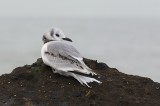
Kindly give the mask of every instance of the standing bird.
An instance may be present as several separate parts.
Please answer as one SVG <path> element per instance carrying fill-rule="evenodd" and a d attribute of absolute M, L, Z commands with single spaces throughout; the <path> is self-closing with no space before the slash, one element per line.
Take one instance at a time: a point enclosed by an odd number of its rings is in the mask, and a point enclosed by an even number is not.
<path fill-rule="evenodd" d="M 91 87 L 87 84 L 91 82 L 103 83 L 89 76 L 89 75 L 93 76 L 98 74 L 94 72 L 86 65 L 85 64 L 82 57 L 75 47 L 68 43 L 73 41 L 72 40 L 66 37 L 62 31 L 63 30 L 61 30 L 57 28 L 52 28 L 50 29 L 44 33 L 43 37 L 42 41 L 43 39 L 44 44 L 41 50 L 41 53 L 42 59 L 44 63 L 45 64 L 51 67 L 54 73 L 57 73 L 61 75 L 74 77 L 76 79 L 83 85 L 85 84 L 86 86 Z"/>

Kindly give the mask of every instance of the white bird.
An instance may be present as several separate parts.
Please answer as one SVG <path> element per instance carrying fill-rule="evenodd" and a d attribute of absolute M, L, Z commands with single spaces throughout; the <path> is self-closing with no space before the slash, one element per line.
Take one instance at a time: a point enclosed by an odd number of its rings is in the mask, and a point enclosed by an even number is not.
<path fill-rule="evenodd" d="M 68 43 L 66 42 L 72 42 L 72 40 L 66 37 L 62 31 L 63 30 L 61 30 L 57 28 L 52 28 L 50 29 L 44 33 L 43 37 L 42 41 L 43 39 L 44 44 L 41 50 L 41 53 L 42 59 L 44 63 L 45 64 L 51 67 L 54 73 L 57 73 L 61 75 L 74 77 L 77 81 L 78 80 L 83 86 L 84 84 L 89 87 L 91 87 L 87 84 L 91 82 L 103 83 L 93 78 L 88 75 L 94 76 L 92 75 L 98 75 L 94 72 L 86 65 L 85 64 L 82 57 L 75 47 Z"/>

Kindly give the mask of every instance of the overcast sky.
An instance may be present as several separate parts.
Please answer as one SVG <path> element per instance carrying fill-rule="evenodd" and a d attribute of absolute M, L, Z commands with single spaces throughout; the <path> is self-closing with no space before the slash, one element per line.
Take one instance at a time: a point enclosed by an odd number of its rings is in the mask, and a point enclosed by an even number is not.
<path fill-rule="evenodd" d="M 70 17 L 118 17 L 160 17 L 160 0 L 0 0 L 0 16 L 45 16 Z"/>

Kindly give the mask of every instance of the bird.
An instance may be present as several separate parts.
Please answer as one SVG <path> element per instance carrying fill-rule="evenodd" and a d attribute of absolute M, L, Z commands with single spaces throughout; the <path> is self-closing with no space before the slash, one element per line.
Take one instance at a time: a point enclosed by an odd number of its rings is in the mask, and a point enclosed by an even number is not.
<path fill-rule="evenodd" d="M 92 77 L 97 75 L 97 73 L 96 73 L 84 63 L 83 58 L 78 50 L 71 44 L 72 42 L 72 40 L 70 38 L 66 37 L 62 30 L 58 28 L 54 27 L 50 27 L 43 35 L 42 40 L 44 44 L 43 45 L 41 51 L 41 56 L 44 64 L 51 67 L 53 72 L 59 74 L 63 76 L 72 77 L 79 81 L 83 86 L 85 86 L 90 87 L 89 83 L 94 82 L 101 84 L 102 82 Z"/>

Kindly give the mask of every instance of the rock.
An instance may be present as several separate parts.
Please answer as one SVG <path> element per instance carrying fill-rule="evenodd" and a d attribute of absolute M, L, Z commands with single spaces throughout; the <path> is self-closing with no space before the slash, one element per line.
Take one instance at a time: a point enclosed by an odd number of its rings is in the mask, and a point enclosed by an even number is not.
<path fill-rule="evenodd" d="M 22 67 L 15 68 L 10 74 L 5 74 L 0 77 L 0 106 L 160 106 L 160 83 L 154 82 L 151 79 L 132 75 L 128 75 L 118 71 L 117 69 L 108 67 L 105 63 L 99 63 L 96 61 L 88 59 L 84 59 L 85 63 L 101 76 L 96 79 L 103 81 L 101 85 L 94 83 L 91 84 L 92 88 L 87 88 L 86 86 L 82 86 L 78 81 L 71 77 L 67 77 L 61 76 L 57 74 L 53 74 L 50 67 L 44 65 L 41 59 L 36 60 L 38 61 L 30 65 L 26 65 Z"/>

